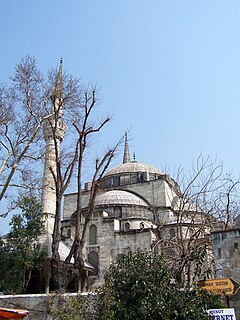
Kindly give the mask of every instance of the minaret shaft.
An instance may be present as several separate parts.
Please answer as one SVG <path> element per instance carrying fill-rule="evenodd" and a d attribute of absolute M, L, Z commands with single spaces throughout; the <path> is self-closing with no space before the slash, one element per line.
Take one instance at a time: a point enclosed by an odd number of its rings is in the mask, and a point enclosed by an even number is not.
<path fill-rule="evenodd" d="M 42 208 L 44 216 L 45 230 L 48 234 L 52 234 L 54 227 L 54 222 L 56 210 L 56 186 L 54 176 L 56 177 L 57 170 L 57 166 L 56 161 L 59 156 L 60 150 L 60 144 L 64 137 L 66 129 L 63 123 L 62 118 L 62 104 L 63 100 L 62 95 L 62 61 L 61 59 L 59 70 L 53 90 L 51 97 L 52 103 L 52 113 L 50 117 L 45 121 L 44 126 L 44 137 L 46 144 L 45 155 L 44 172 L 43 177 L 42 200 Z"/>
<path fill-rule="evenodd" d="M 45 161 L 44 166 L 43 186 L 42 193 L 42 208 L 45 219 L 45 229 L 47 232 L 52 234 L 54 226 L 54 220 L 56 208 L 56 188 L 53 174 L 56 175 L 56 146 L 57 144 L 57 152 L 61 151 L 60 150 L 60 141 L 56 141 L 56 144 L 52 137 L 48 137 L 46 141 Z"/>

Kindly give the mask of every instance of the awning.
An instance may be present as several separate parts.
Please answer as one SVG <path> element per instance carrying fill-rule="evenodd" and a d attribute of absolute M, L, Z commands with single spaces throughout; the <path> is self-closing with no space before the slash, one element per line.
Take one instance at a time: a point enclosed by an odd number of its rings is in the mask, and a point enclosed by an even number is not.
<path fill-rule="evenodd" d="M 14 309 L 0 308 L 0 319 L 19 319 L 23 318 L 29 314 L 30 313 L 26 310 Z"/>

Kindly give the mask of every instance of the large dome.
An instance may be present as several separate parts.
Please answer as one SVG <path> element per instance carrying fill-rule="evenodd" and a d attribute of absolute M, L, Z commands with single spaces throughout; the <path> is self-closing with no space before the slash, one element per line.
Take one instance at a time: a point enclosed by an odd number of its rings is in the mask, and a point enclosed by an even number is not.
<path fill-rule="evenodd" d="M 158 169 L 152 166 L 147 164 L 134 161 L 133 162 L 125 163 L 122 164 L 108 171 L 105 175 L 106 176 L 125 173 L 140 173 L 147 172 L 151 174 L 162 174 L 162 172 Z"/>
<path fill-rule="evenodd" d="M 97 206 L 114 205 L 129 205 L 142 206 L 147 207 L 148 205 L 144 200 L 137 196 L 129 192 L 120 190 L 112 190 L 103 193 L 97 196 L 95 201 L 95 205 Z"/>

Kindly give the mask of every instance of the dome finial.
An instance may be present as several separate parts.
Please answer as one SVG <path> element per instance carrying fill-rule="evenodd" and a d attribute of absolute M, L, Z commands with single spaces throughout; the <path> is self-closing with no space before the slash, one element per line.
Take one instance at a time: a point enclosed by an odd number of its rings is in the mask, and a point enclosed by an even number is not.
<path fill-rule="evenodd" d="M 123 164 L 125 163 L 129 163 L 131 162 L 130 155 L 129 151 L 128 142 L 127 132 L 125 132 L 125 138 L 124 153 L 123 160 Z"/>
<path fill-rule="evenodd" d="M 136 157 L 136 152 L 134 150 L 133 155 L 133 161 L 131 162 L 137 162 Z"/>

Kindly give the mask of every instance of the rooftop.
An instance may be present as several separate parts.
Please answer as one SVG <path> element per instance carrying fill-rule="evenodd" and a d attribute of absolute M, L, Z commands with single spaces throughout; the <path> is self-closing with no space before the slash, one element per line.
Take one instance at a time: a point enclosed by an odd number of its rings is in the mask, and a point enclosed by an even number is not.
<path fill-rule="evenodd" d="M 129 205 L 142 206 L 147 207 L 148 205 L 144 200 L 137 196 L 129 192 L 120 190 L 112 190 L 103 193 L 97 196 L 95 203 L 96 206 L 115 205 Z"/>

